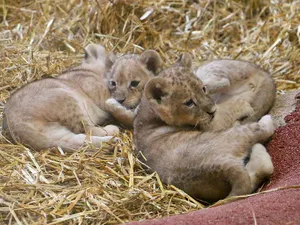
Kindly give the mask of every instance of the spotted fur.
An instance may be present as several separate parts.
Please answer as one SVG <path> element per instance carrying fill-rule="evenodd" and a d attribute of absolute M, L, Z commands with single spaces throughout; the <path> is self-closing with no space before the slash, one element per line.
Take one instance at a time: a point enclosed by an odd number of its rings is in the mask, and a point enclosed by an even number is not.
<path fill-rule="evenodd" d="M 162 61 L 159 55 L 156 51 L 152 50 L 147 50 L 140 55 L 132 54 L 124 55 L 120 57 L 114 62 L 112 67 L 107 76 L 107 81 L 109 89 L 111 94 L 111 98 L 106 103 L 106 109 L 119 121 L 124 125 L 128 127 L 132 127 L 135 116 L 135 110 L 140 102 L 143 90 L 146 83 L 149 79 L 155 76 L 160 69 L 162 65 Z"/>

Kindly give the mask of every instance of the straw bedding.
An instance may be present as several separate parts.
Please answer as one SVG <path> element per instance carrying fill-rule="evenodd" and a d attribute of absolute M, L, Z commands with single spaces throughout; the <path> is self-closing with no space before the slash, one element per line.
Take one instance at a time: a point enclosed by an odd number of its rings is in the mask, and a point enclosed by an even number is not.
<path fill-rule="evenodd" d="M 145 49 L 154 49 L 158 51 L 167 66 L 174 62 L 181 52 L 188 51 L 193 55 L 196 64 L 204 60 L 216 58 L 228 58 L 248 60 L 257 64 L 271 72 L 277 84 L 278 90 L 299 89 L 300 83 L 300 1 L 260 1 L 256 0 L 242 1 L 221 1 L 213 0 L 193 1 L 175 0 L 147 1 L 113 0 L 109 1 L 99 0 L 72 0 L 68 1 L 54 0 L 3 0 L 0 9 L 0 106 L 2 111 L 6 100 L 10 93 L 20 86 L 47 75 L 55 76 L 73 65 L 78 65 L 83 56 L 83 47 L 90 43 L 102 43 L 110 50 L 119 54 L 128 53 L 140 53 Z M 124 130 L 120 136 L 121 141 L 114 145 L 104 145 L 99 150 L 90 146 L 83 148 L 72 154 L 64 152 L 60 149 L 49 149 L 39 152 L 17 145 L 13 145 L 1 137 L 0 144 L 0 224 L 116 224 L 134 220 L 153 218 L 182 213 L 206 207 L 173 186 L 164 186 L 156 174 L 146 174 L 133 154 L 132 132 Z"/>

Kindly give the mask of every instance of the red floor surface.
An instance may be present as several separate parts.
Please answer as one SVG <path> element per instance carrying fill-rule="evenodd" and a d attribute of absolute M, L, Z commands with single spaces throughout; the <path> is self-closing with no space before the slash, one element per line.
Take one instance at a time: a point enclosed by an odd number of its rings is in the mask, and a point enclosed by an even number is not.
<path fill-rule="evenodd" d="M 212 208 L 205 209 L 185 214 L 158 219 L 128 223 L 128 225 L 164 225 L 166 224 L 179 225 L 211 224 L 216 225 L 246 225 L 244 224 L 273 225 L 300 225 L 300 93 L 297 94 L 297 106 L 296 110 L 285 118 L 287 125 L 278 128 L 275 133 L 271 141 L 267 146 L 269 152 L 272 158 L 275 169 L 269 184 L 262 190 L 264 191 L 279 188 L 283 189 L 253 196 L 248 198 Z"/>

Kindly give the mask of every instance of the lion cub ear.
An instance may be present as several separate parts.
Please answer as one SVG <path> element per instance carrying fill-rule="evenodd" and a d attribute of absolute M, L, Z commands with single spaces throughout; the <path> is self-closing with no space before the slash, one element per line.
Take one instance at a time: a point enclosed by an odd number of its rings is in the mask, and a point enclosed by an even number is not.
<path fill-rule="evenodd" d="M 107 56 L 105 60 L 105 62 L 106 68 L 110 69 L 113 65 L 117 59 L 117 57 L 114 53 L 110 52 Z"/>
<path fill-rule="evenodd" d="M 83 62 L 89 64 L 94 63 L 98 61 L 105 62 L 105 66 L 110 69 L 116 60 L 116 56 L 112 53 L 106 53 L 106 49 L 102 45 L 98 44 L 90 44 L 86 46 L 84 50 L 85 50 L 85 56 Z"/>
<path fill-rule="evenodd" d="M 190 53 L 186 53 L 186 52 L 181 55 L 180 56 L 176 63 L 174 64 L 181 66 L 182 66 L 188 69 L 191 69 L 192 65 L 192 55 Z"/>
<path fill-rule="evenodd" d="M 85 51 L 85 55 L 84 60 L 86 63 L 90 63 L 94 61 L 99 60 L 105 59 L 106 55 L 106 51 L 104 47 L 102 45 L 96 44 L 90 44 L 86 46 L 84 50 Z"/>
<path fill-rule="evenodd" d="M 145 95 L 148 100 L 153 101 L 159 104 L 162 102 L 163 98 L 169 95 L 170 88 L 168 82 L 164 79 L 159 77 L 155 77 L 148 81 L 145 87 Z"/>
<path fill-rule="evenodd" d="M 159 70 L 162 66 L 162 60 L 159 54 L 154 50 L 146 50 L 146 51 L 142 53 L 140 57 L 140 61 L 145 64 L 146 64 L 147 69 L 151 71 L 155 74 L 157 74 Z"/>

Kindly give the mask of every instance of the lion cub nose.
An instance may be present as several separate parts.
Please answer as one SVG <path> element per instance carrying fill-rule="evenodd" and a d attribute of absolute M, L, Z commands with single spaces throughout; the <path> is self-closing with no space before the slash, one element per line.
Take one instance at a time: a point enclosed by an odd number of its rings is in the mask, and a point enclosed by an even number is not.
<path fill-rule="evenodd" d="M 120 104 L 124 104 L 122 103 L 124 102 L 126 98 L 122 99 L 116 99 Z"/>
<path fill-rule="evenodd" d="M 214 116 L 215 113 L 217 108 L 216 105 L 214 105 L 210 108 L 211 109 L 207 111 L 208 114 Z"/>

